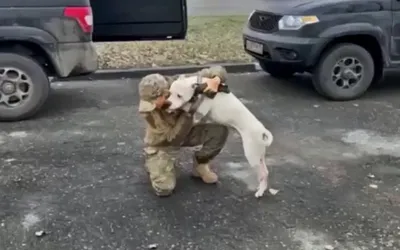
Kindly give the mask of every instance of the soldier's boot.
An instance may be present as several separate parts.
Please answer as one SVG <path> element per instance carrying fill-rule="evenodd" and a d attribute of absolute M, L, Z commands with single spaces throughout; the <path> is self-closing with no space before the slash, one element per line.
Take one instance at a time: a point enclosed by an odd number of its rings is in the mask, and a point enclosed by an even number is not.
<path fill-rule="evenodd" d="M 202 178 L 203 182 L 210 184 L 215 183 L 219 180 L 217 174 L 210 169 L 209 162 L 217 156 L 221 151 L 225 143 L 229 133 L 228 127 L 216 124 L 200 124 L 194 126 L 187 137 L 186 141 L 181 145 L 190 147 L 202 145 L 201 149 L 195 152 L 193 158 L 194 165 L 192 175 L 196 177 Z"/>
<path fill-rule="evenodd" d="M 145 148 L 146 158 L 146 169 L 149 174 L 151 184 L 154 191 L 157 196 L 170 196 L 173 192 L 175 188 L 176 184 L 176 178 L 174 165 L 174 161 L 170 155 L 163 151 L 157 149 L 151 148 Z"/>
<path fill-rule="evenodd" d="M 194 165 L 193 169 L 192 174 L 194 177 L 201 178 L 203 182 L 209 184 L 213 184 L 217 182 L 218 180 L 218 175 L 210 169 L 209 164 L 207 163 L 200 164 L 195 162 Z"/>

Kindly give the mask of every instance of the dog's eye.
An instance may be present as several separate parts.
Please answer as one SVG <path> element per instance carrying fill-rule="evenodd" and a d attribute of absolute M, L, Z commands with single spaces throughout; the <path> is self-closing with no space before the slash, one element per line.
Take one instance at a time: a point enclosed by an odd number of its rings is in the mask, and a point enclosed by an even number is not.
<path fill-rule="evenodd" d="M 179 98 L 181 98 L 183 97 L 179 94 L 177 94 L 178 99 Z"/>

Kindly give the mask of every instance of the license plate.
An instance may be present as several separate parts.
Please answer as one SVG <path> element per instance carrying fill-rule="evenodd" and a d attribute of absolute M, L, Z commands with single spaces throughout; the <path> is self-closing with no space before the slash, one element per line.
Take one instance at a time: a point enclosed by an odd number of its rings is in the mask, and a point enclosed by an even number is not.
<path fill-rule="evenodd" d="M 255 53 L 260 54 L 262 55 L 263 53 L 263 45 L 259 43 L 247 40 L 246 41 L 246 49 Z"/>

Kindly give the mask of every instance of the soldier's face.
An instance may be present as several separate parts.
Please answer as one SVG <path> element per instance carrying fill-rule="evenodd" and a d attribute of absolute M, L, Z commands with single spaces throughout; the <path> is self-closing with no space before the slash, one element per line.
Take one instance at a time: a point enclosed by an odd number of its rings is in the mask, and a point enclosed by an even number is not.
<path fill-rule="evenodd" d="M 197 77 L 190 77 L 186 78 L 181 78 L 177 80 L 172 83 L 170 89 L 169 88 L 170 95 L 167 100 L 170 103 L 169 110 L 175 110 L 183 107 L 193 96 L 195 92 L 195 87 L 194 87 L 196 83 Z"/>

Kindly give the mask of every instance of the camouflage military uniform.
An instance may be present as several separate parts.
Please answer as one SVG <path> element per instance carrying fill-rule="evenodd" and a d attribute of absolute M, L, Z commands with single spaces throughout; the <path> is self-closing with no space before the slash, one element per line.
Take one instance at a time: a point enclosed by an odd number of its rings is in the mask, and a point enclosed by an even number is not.
<path fill-rule="evenodd" d="M 221 151 L 226 141 L 228 134 L 228 128 L 224 126 L 216 124 L 198 124 L 194 125 L 192 116 L 185 112 L 181 111 L 172 114 L 160 109 L 156 109 L 154 102 L 159 96 L 168 93 L 169 86 L 178 76 L 169 77 L 158 74 L 152 74 L 143 78 L 139 85 L 139 92 L 140 98 L 139 111 L 146 121 L 146 131 L 144 140 L 146 160 L 145 165 L 150 177 L 151 184 L 157 195 L 162 196 L 170 195 L 174 189 L 176 184 L 174 152 L 181 147 L 189 147 L 202 145 L 202 148 L 194 154 L 194 160 L 193 175 L 199 177 L 206 183 L 214 183 L 218 181 L 218 176 L 210 170 L 208 163 Z M 211 78 L 218 76 L 222 83 L 226 81 L 227 73 L 223 67 L 217 66 L 201 70 L 197 74 L 203 77 Z"/>

